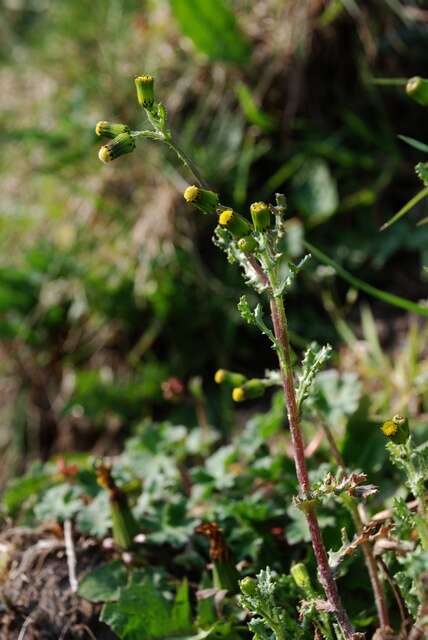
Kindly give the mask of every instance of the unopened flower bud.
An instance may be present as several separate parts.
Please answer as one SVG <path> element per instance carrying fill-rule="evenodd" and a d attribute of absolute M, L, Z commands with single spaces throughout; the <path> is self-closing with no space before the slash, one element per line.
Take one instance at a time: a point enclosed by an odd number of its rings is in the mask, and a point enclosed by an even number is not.
<path fill-rule="evenodd" d="M 246 382 L 238 387 L 235 387 L 232 392 L 232 399 L 236 402 L 241 402 L 248 399 L 254 399 L 260 397 L 264 394 L 266 387 L 261 380 L 254 378 L 256 379 L 251 379 Z"/>
<path fill-rule="evenodd" d="M 217 384 L 221 384 L 224 383 L 230 385 L 234 387 L 238 387 L 245 383 L 247 379 L 243 374 L 238 373 L 230 371 L 223 369 L 219 369 L 215 374 L 214 379 Z"/>
<path fill-rule="evenodd" d="M 256 202 L 251 205 L 250 210 L 253 223 L 256 231 L 264 231 L 270 227 L 271 219 L 270 211 L 269 207 L 266 203 L 262 202 Z"/>
<path fill-rule="evenodd" d="M 228 229 L 235 237 L 241 238 L 249 234 L 251 229 L 250 225 L 247 220 L 231 209 L 226 209 L 220 214 L 219 219 L 219 224 L 224 227 Z"/>
<path fill-rule="evenodd" d="M 232 392 L 232 398 L 234 402 L 243 402 L 246 398 L 244 390 L 240 387 L 235 387 Z"/>
<path fill-rule="evenodd" d="M 214 192 L 193 185 L 186 188 L 183 195 L 187 203 L 192 204 L 205 214 L 215 213 L 219 203 L 218 195 Z"/>
<path fill-rule="evenodd" d="M 406 91 L 407 95 L 423 106 L 428 106 L 428 80 L 417 76 L 408 80 L 406 87 Z"/>
<path fill-rule="evenodd" d="M 408 419 L 401 415 L 397 414 L 392 419 L 387 421 L 382 425 L 381 429 L 385 436 L 389 439 L 396 444 L 404 444 L 407 440 L 409 436 L 409 426 Z"/>
<path fill-rule="evenodd" d="M 117 136 L 109 143 L 100 148 L 98 156 L 102 162 L 107 163 L 125 154 L 132 152 L 135 148 L 135 142 L 133 137 L 128 133 L 122 133 Z"/>
<path fill-rule="evenodd" d="M 254 596 L 257 591 L 257 584 L 254 578 L 247 576 L 239 582 L 239 585 L 242 593 L 247 596 Z"/>
<path fill-rule="evenodd" d="M 142 76 L 137 76 L 134 80 L 136 88 L 138 101 L 141 106 L 146 109 L 151 109 L 154 103 L 154 78 L 150 75 L 144 75 Z"/>
<path fill-rule="evenodd" d="M 253 253 L 258 247 L 257 241 L 256 241 L 254 237 L 250 236 L 245 236 L 247 237 L 240 238 L 237 244 L 239 249 L 245 253 Z"/>
<path fill-rule="evenodd" d="M 127 125 L 119 123 L 111 123 L 107 121 L 101 121 L 96 124 L 95 131 L 97 136 L 103 136 L 114 139 L 118 135 L 122 133 L 130 133 L 130 129 Z"/>
<path fill-rule="evenodd" d="M 297 563 L 291 567 L 290 571 L 293 578 L 297 586 L 308 595 L 313 591 L 309 575 L 307 571 L 306 566 L 302 563 Z"/>

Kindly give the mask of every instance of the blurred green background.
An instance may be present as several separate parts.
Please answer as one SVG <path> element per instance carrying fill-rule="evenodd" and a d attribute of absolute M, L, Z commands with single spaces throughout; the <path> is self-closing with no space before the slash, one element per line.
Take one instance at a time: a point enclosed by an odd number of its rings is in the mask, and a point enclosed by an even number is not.
<path fill-rule="evenodd" d="M 287 194 L 289 204 L 288 241 L 291 256 L 302 254 L 305 237 L 358 277 L 379 288 L 418 301 L 427 296 L 428 226 L 416 224 L 427 216 L 426 199 L 399 222 L 380 234 L 380 226 L 422 187 L 412 168 L 422 155 L 397 138 L 397 133 L 428 141 L 428 112 L 406 96 L 403 85 L 377 85 L 372 79 L 428 75 L 428 10 L 419 1 L 293 0 L 0 0 L 0 188 L 0 326 L 1 348 L 0 375 L 0 486 L 11 475 L 23 472 L 31 459 L 69 450 L 117 451 L 125 434 L 145 416 L 196 421 L 191 402 L 170 403 L 164 382 L 175 376 L 186 385 L 193 376 L 202 376 L 211 420 L 227 430 L 231 401 L 212 385 L 213 372 L 220 366 L 258 374 L 274 363 L 274 355 L 258 335 L 242 323 L 235 304 L 243 290 L 240 274 L 211 243 L 212 221 L 183 206 L 181 193 L 191 178 L 171 153 L 147 141 L 133 153 L 105 167 L 98 161 L 94 126 L 98 120 L 122 121 L 139 128 L 142 115 L 134 96 L 133 75 L 144 73 L 155 75 L 158 97 L 165 102 L 179 143 L 193 158 L 211 186 L 223 194 L 222 200 L 245 213 L 252 200 L 271 199 L 278 190 Z M 296 351 L 312 339 L 332 341 L 338 350 L 337 367 L 358 372 L 378 414 L 407 407 L 413 416 L 428 411 L 427 328 L 422 319 L 362 295 L 314 259 L 287 302 Z"/>

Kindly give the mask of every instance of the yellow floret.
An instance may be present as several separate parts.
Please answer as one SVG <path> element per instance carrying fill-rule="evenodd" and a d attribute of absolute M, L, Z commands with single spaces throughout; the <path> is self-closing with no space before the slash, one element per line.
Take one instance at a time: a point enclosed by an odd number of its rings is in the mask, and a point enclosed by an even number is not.
<path fill-rule="evenodd" d="M 395 435 L 397 432 L 398 428 L 397 424 L 393 421 L 389 420 L 385 422 L 381 428 L 382 431 L 386 437 L 390 437 Z"/>
<path fill-rule="evenodd" d="M 256 202 L 252 204 L 251 203 L 250 209 L 252 214 L 257 214 L 261 212 L 262 210 L 263 212 L 269 209 L 266 203 L 262 202 Z"/>
<path fill-rule="evenodd" d="M 186 202 L 191 203 L 195 202 L 198 198 L 200 194 L 200 190 L 197 186 L 193 185 L 186 188 L 184 192 L 184 198 Z"/>
<path fill-rule="evenodd" d="M 214 379 L 217 384 L 221 384 L 224 381 L 225 377 L 225 372 L 223 369 L 219 369 L 215 374 Z"/>
<path fill-rule="evenodd" d="M 100 148 L 98 156 L 99 158 L 102 162 L 107 163 L 111 161 L 111 156 L 107 145 L 105 145 Z"/>
<path fill-rule="evenodd" d="M 227 209 L 222 212 L 219 217 L 219 224 L 222 226 L 227 226 L 233 217 L 233 212 L 231 209 Z"/>
<path fill-rule="evenodd" d="M 241 402 L 245 400 L 245 392 L 241 387 L 237 387 L 233 389 L 232 394 L 232 399 L 236 402 Z"/>
<path fill-rule="evenodd" d="M 109 123 L 106 122 L 108 121 L 99 121 L 96 126 L 95 129 L 96 135 L 101 136 L 102 134 L 102 128 Z"/>

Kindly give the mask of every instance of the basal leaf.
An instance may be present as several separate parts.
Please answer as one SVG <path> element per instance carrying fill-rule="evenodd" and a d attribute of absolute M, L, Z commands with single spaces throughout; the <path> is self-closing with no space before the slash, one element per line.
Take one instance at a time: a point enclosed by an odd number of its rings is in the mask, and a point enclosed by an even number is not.
<path fill-rule="evenodd" d="M 86 576 L 80 583 L 78 591 L 80 596 L 92 602 L 108 602 L 118 600 L 120 593 L 120 588 L 125 586 L 127 581 L 127 572 L 123 563 L 119 561 L 114 561 L 100 566 Z"/>
<path fill-rule="evenodd" d="M 174 623 L 171 604 L 166 600 L 151 581 L 148 579 L 139 584 L 131 584 L 121 589 L 118 601 L 109 603 L 103 606 L 100 619 L 111 627 L 121 640 L 148 640 L 166 638 L 176 635 L 180 635 L 180 631 L 175 635 Z"/>

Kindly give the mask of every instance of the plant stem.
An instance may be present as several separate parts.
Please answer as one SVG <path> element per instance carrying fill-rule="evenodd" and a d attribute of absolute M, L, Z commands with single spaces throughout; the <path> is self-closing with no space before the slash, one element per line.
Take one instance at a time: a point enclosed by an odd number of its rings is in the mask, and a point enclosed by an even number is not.
<path fill-rule="evenodd" d="M 304 455 L 304 444 L 300 424 L 298 409 L 296 399 L 288 333 L 288 326 L 282 297 L 276 297 L 271 294 L 270 302 L 273 326 L 278 345 L 278 355 L 283 384 L 293 448 L 294 459 L 299 486 L 303 496 L 310 492 L 310 483 Z M 365 636 L 361 634 L 356 634 L 342 603 L 328 563 L 328 557 L 323 541 L 318 521 L 313 506 L 309 506 L 305 511 L 313 548 L 319 572 L 319 579 L 329 603 L 332 607 L 341 630 L 346 640 L 356 640 Z M 273 292 L 275 285 L 270 276 L 270 282 Z"/>
<path fill-rule="evenodd" d="M 370 542 L 366 542 L 362 545 L 362 549 L 374 596 L 379 619 L 380 627 L 383 628 L 390 626 L 390 622 L 388 609 L 386 603 L 385 593 L 382 582 L 378 573 L 377 563 L 373 553 L 372 545 Z M 357 532 L 361 532 L 363 528 L 363 522 L 357 507 L 353 501 L 350 507 L 351 512 Z"/>
<path fill-rule="evenodd" d="M 176 154 L 177 156 L 190 171 L 193 175 L 198 183 L 199 186 L 207 189 L 208 186 L 195 164 L 193 162 L 183 150 L 171 139 L 166 139 L 165 142 Z"/>

